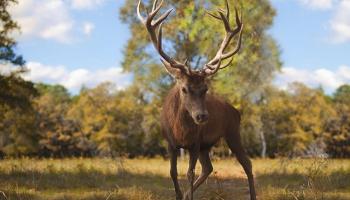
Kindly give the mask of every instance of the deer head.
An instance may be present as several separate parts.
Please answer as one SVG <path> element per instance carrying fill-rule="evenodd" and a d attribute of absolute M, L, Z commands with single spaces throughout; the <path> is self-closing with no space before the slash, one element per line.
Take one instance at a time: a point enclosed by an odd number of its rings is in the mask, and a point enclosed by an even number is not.
<path fill-rule="evenodd" d="M 204 9 L 210 16 L 223 22 L 226 31 L 226 35 L 215 57 L 211 60 L 200 70 L 192 70 L 187 60 L 183 63 L 180 62 L 173 59 L 164 52 L 162 48 L 162 29 L 163 21 L 166 19 L 173 9 L 166 11 L 162 16 L 155 20 L 153 19 L 162 6 L 163 0 L 157 8 L 157 0 L 155 0 L 150 14 L 145 7 L 147 16 L 145 20 L 140 13 L 141 0 L 140 0 L 137 9 L 137 13 L 140 20 L 146 27 L 152 42 L 156 50 L 163 59 L 160 59 L 167 71 L 177 79 L 177 87 L 179 92 L 180 92 L 181 106 L 188 111 L 195 123 L 200 125 L 206 123 L 209 117 L 205 102 L 205 96 L 208 88 L 204 81 L 206 77 L 214 74 L 219 70 L 231 65 L 233 55 L 234 55 L 238 52 L 241 45 L 241 38 L 243 25 L 238 14 L 237 9 L 235 9 L 237 27 L 235 29 L 231 29 L 229 22 L 230 13 L 227 0 L 226 1 L 226 10 L 219 8 L 219 15 L 215 15 Z M 232 52 L 224 53 L 231 40 L 239 32 L 239 37 L 237 46 Z M 230 58 L 232 59 L 225 65 L 221 65 L 222 61 L 227 59 Z M 158 33 L 156 36 L 156 29 L 159 25 Z"/>

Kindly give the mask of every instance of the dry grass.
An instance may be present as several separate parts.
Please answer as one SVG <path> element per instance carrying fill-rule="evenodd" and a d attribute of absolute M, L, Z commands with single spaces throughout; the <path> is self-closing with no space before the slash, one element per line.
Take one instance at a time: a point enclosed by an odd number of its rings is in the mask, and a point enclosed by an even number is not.
<path fill-rule="evenodd" d="M 258 177 L 259 195 L 262 199 L 315 199 L 313 200 L 320 199 L 340 199 L 345 200 L 350 199 L 350 160 L 339 160 L 320 158 L 300 159 L 296 159 L 280 158 L 282 159 L 268 160 L 258 160 L 254 162 L 255 166 L 261 168 L 255 170 Z"/>
<path fill-rule="evenodd" d="M 169 161 L 161 159 L 127 159 L 119 157 L 114 159 L 106 158 L 81 159 L 79 158 L 58 160 L 54 159 L 8 159 L 0 160 L 0 199 L 126 199 L 174 199 L 173 185 L 169 173 Z M 291 160 L 282 158 L 271 160 L 252 160 L 255 174 L 258 199 L 350 199 L 350 160 L 310 159 L 295 159 Z M 214 172 L 195 194 L 195 199 L 249 199 L 248 185 L 244 171 L 235 159 L 213 161 Z M 179 172 L 180 186 L 184 192 L 189 187 L 186 179 L 187 163 L 179 161 L 178 166 Z M 199 163 L 195 172 L 200 173 L 201 169 Z"/>

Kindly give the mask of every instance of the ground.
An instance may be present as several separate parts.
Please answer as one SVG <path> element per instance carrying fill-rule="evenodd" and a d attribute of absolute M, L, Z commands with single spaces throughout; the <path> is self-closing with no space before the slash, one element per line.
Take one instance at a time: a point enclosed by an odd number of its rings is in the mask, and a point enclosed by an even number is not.
<path fill-rule="evenodd" d="M 165 199 L 174 199 L 174 191 L 169 172 L 169 160 L 161 158 L 150 159 L 144 158 L 130 159 L 123 157 L 115 158 L 76 158 L 54 159 L 34 159 L 30 158 L 14 159 L 0 159 L 0 199 L 116 199 L 120 200 L 131 199 Z M 255 182 L 258 199 L 350 199 L 350 160 L 336 160 L 320 158 L 310 159 L 297 159 L 280 158 L 276 159 L 252 159 Z M 207 200 L 226 199 L 249 199 L 249 190 L 246 176 L 241 166 L 235 159 L 213 160 L 214 171 L 195 193 L 195 199 Z M 180 187 L 182 191 L 186 191 L 188 187 L 186 176 L 188 161 L 179 161 L 178 166 Z M 197 176 L 201 170 L 199 162 L 196 168 Z"/>

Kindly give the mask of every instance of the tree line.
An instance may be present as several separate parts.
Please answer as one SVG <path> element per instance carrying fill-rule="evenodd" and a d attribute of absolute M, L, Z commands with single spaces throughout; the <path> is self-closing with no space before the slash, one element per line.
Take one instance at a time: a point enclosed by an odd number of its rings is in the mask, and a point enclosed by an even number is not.
<path fill-rule="evenodd" d="M 38 95 L 29 99 L 31 105 L 22 110 L 19 105 L 12 107 L 6 104 L 0 107 L 0 156 L 18 156 L 23 155 L 45 157 L 96 156 L 112 156 L 118 153 L 128 153 L 131 157 L 144 156 L 153 157 L 157 155 L 166 156 L 166 144 L 161 135 L 158 124 L 149 122 L 147 118 L 152 116 L 156 122 L 159 118 L 159 109 L 150 108 L 150 103 L 142 97 L 142 93 L 138 88 L 131 86 L 121 91 L 117 91 L 114 84 L 106 82 L 92 89 L 82 88 L 80 93 L 72 97 L 62 85 L 51 85 L 40 83 L 34 84 L 34 89 L 38 90 Z M 247 153 L 253 157 L 274 157 L 276 152 L 285 152 L 289 151 L 297 155 L 305 155 L 317 148 L 334 157 L 348 157 L 350 153 L 350 85 L 341 85 L 332 96 L 325 95 L 321 89 L 312 89 L 298 82 L 290 84 L 285 92 L 272 87 L 265 88 L 263 99 L 258 99 L 250 105 L 248 113 L 242 113 L 241 131 Z M 223 156 L 228 155 L 228 148 L 223 145 L 214 151 L 215 155 Z"/>
<path fill-rule="evenodd" d="M 174 80 L 161 66 L 156 52 L 151 48 L 147 32 L 136 16 L 136 1 L 126 1 L 124 6 L 120 9 L 120 19 L 129 26 L 131 35 L 123 51 L 124 59 L 121 64 L 125 71 L 133 74 L 134 79 L 132 84 L 123 90 L 117 90 L 114 84 L 106 82 L 94 88 L 82 87 L 80 93 L 73 96 L 61 85 L 51 85 L 23 80 L 20 75 L 27 71 L 24 59 L 13 52 L 16 42 L 9 36 L 10 32 L 20 28 L 6 11 L 6 5 L 15 0 L 1 0 L 1 10 L 2 30 L 0 34 L 0 60 L 2 66 L 8 65 L 17 66 L 9 73 L 0 72 L 0 156 L 21 156 L 56 157 L 79 156 L 114 156 L 121 153 L 128 153 L 130 157 L 145 156 L 153 157 L 159 155 L 166 157 L 166 144 L 162 137 L 159 127 L 159 118 L 163 103 L 168 91 L 174 84 Z M 325 94 L 322 88 L 310 88 L 300 83 L 291 83 L 286 90 L 279 90 L 272 84 L 275 74 L 279 72 L 283 64 L 279 56 L 281 51 L 276 41 L 265 32 L 273 23 L 273 19 L 276 13 L 268 0 L 256 1 L 236 0 L 236 6 L 242 9 L 244 28 L 241 51 L 235 56 L 231 65 L 208 79 L 209 93 L 216 94 L 222 97 L 238 109 L 242 115 L 241 132 L 246 151 L 250 157 L 275 157 L 276 152 L 290 152 L 294 155 L 307 155 L 317 150 L 334 157 L 350 157 L 350 85 L 342 85 L 331 96 Z M 219 20 L 213 21 L 204 13 L 203 4 L 208 10 L 217 9 L 212 5 L 224 5 L 223 1 L 209 0 L 171 0 L 164 2 L 163 8 L 158 12 L 162 13 L 170 7 L 176 8 L 165 22 L 163 29 L 164 50 L 177 60 L 188 60 L 193 69 L 198 69 L 214 56 L 224 35 L 222 24 Z M 212 151 L 215 155 L 224 156 L 229 155 L 228 148 L 224 145 Z M 146 7 L 151 8 L 153 1 L 144 1 Z"/>

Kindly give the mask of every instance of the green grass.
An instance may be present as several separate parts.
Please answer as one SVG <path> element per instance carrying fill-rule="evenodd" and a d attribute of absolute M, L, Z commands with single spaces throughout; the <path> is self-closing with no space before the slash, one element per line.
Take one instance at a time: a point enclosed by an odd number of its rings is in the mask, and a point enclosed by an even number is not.
<path fill-rule="evenodd" d="M 169 161 L 161 159 L 148 159 L 144 158 L 134 159 L 118 158 L 113 159 L 109 158 L 95 158 L 89 159 L 85 158 L 59 159 L 6 159 L 0 160 L 0 199 L 126 199 L 145 200 L 150 199 L 174 199 L 173 185 L 169 173 Z M 282 159 L 252 160 L 256 182 L 258 199 L 350 199 L 350 160 L 314 159 Z M 213 161 L 214 172 L 195 194 L 195 199 L 249 199 L 247 179 L 242 168 L 235 159 Z M 179 161 L 178 166 L 180 187 L 184 192 L 189 187 L 186 178 L 188 163 Z M 200 163 L 196 169 L 197 175 L 201 172 Z"/>

